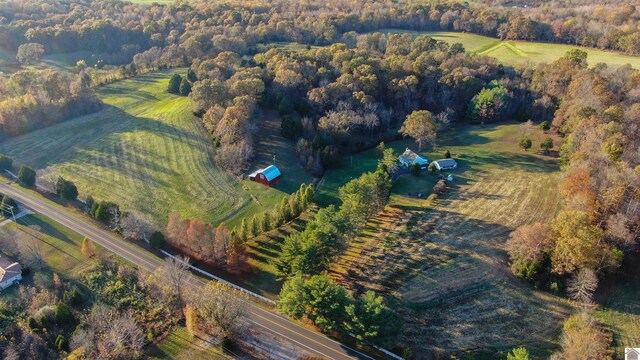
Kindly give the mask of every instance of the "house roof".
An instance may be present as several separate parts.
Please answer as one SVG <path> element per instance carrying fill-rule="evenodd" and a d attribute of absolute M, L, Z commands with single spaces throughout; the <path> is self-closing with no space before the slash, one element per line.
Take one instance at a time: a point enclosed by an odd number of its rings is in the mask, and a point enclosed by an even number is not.
<path fill-rule="evenodd" d="M 268 181 L 270 181 L 281 175 L 281 173 L 279 169 L 274 165 L 271 165 L 267 167 L 262 169 L 257 170 L 249 175 L 250 179 L 261 173 L 265 176 Z"/>
<path fill-rule="evenodd" d="M 442 159 L 434 161 L 441 167 L 448 167 L 452 166 L 457 165 L 457 162 L 455 160 L 451 159 Z"/>
<path fill-rule="evenodd" d="M 16 277 L 14 276 L 21 275 L 22 269 L 19 263 L 12 261 L 6 257 L 0 255 L 0 282 L 5 282 L 3 281 Z"/>
<path fill-rule="evenodd" d="M 407 148 L 399 157 L 399 160 L 404 163 L 409 164 L 417 163 L 421 165 L 427 164 L 428 163 L 427 159 L 424 158 Z"/>

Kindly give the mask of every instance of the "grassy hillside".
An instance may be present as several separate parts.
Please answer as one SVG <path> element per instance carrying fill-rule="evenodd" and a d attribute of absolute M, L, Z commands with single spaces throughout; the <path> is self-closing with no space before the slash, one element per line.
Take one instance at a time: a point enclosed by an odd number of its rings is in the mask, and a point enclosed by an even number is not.
<path fill-rule="evenodd" d="M 580 48 L 588 53 L 588 61 L 591 66 L 597 63 L 602 62 L 615 67 L 629 63 L 635 69 L 640 69 L 640 57 L 625 55 L 614 52 L 562 44 L 554 44 L 537 42 L 517 41 L 503 41 L 493 38 L 475 34 L 452 32 L 426 32 L 408 31 L 393 29 L 384 29 L 380 32 L 393 33 L 410 33 L 416 35 L 428 35 L 438 40 L 444 41 L 450 44 L 457 43 L 462 43 L 466 50 L 482 55 L 491 56 L 508 65 L 530 65 L 542 62 L 551 62 L 559 58 L 571 49 Z"/>
<path fill-rule="evenodd" d="M 160 72 L 122 81 L 99 89 L 98 96 L 106 105 L 101 112 L 76 119 L 0 143 L 0 152 L 8 154 L 18 162 L 40 169 L 48 166 L 77 184 L 82 198 L 91 195 L 97 199 L 114 201 L 124 208 L 148 215 L 150 220 L 158 224 L 164 223 L 169 212 L 174 209 L 189 217 L 199 217 L 206 221 L 215 223 L 225 221 L 238 222 L 232 218 L 239 214 L 248 215 L 266 208 L 285 194 L 275 188 L 244 186 L 236 179 L 218 169 L 214 161 L 214 150 L 208 135 L 198 119 L 192 115 L 189 98 L 168 94 L 165 90 L 172 72 Z"/>

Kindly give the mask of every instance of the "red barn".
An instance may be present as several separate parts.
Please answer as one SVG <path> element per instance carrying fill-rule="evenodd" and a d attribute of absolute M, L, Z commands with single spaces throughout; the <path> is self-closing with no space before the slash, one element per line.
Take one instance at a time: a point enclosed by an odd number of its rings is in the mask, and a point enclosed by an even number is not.
<path fill-rule="evenodd" d="M 282 175 L 279 169 L 275 165 L 271 165 L 263 169 L 260 169 L 256 171 L 249 175 L 249 179 L 266 185 L 271 186 L 278 182 L 281 179 Z"/>

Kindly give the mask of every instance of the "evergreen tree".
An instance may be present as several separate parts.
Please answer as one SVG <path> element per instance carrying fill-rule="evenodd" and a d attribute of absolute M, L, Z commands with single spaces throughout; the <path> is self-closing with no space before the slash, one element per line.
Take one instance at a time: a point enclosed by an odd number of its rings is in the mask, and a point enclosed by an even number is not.
<path fill-rule="evenodd" d="M 18 179 L 21 184 L 25 186 L 30 187 L 34 186 L 36 182 L 36 172 L 32 169 L 28 167 L 23 165 L 20 169 L 18 175 Z"/>
<path fill-rule="evenodd" d="M 267 232 L 271 230 L 272 228 L 270 212 L 266 212 L 263 217 L 262 219 L 262 223 L 261 228 L 263 232 Z"/>
<path fill-rule="evenodd" d="M 54 312 L 56 323 L 59 325 L 63 325 L 67 324 L 72 321 L 73 321 L 73 314 L 71 310 L 67 304 L 62 301 L 60 301 L 57 305 L 55 309 L 55 314 Z"/>
<path fill-rule="evenodd" d="M 240 230 L 239 232 L 239 236 L 242 240 L 242 241 L 246 242 L 249 237 L 249 228 L 246 219 L 243 218 L 241 222 Z"/>
<path fill-rule="evenodd" d="M 280 215 L 282 219 L 283 223 L 285 223 L 291 220 L 292 219 L 291 210 L 288 201 L 287 197 L 283 197 L 283 198 L 280 205 Z"/>
<path fill-rule="evenodd" d="M 192 70 L 190 69 L 188 70 L 186 78 L 192 83 L 193 83 L 198 80 L 197 77 L 196 73 Z"/>
<path fill-rule="evenodd" d="M 187 79 L 185 78 L 186 79 L 182 79 L 180 84 L 179 91 L 180 95 L 184 96 L 188 96 L 191 91 L 191 85 Z"/>
<path fill-rule="evenodd" d="M 254 215 L 254 216 L 251 223 L 251 232 L 254 237 L 259 235 L 260 233 L 260 222 L 256 215 Z"/>
<path fill-rule="evenodd" d="M 182 80 L 182 77 L 178 74 L 174 74 L 170 79 L 167 90 L 170 93 L 175 94 L 179 94 L 180 92 L 180 88 Z"/>

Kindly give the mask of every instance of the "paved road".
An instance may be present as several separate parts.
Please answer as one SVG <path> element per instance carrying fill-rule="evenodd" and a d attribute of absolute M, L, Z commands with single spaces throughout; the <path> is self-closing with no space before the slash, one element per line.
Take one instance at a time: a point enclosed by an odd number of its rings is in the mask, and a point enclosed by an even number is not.
<path fill-rule="evenodd" d="M 79 218 L 65 210 L 50 204 L 42 199 L 0 181 L 0 193 L 8 195 L 29 209 L 48 217 L 83 236 L 91 239 L 108 250 L 120 256 L 143 269 L 152 272 L 163 265 L 163 260 L 142 248 L 130 243 L 99 227 Z M 373 359 L 368 356 L 328 338 L 320 334 L 302 327 L 284 318 L 250 303 L 247 313 L 247 317 L 249 322 L 287 339 L 298 346 L 312 353 L 332 359 Z M 205 284 L 204 280 L 193 278 L 194 286 L 201 286 Z"/>

